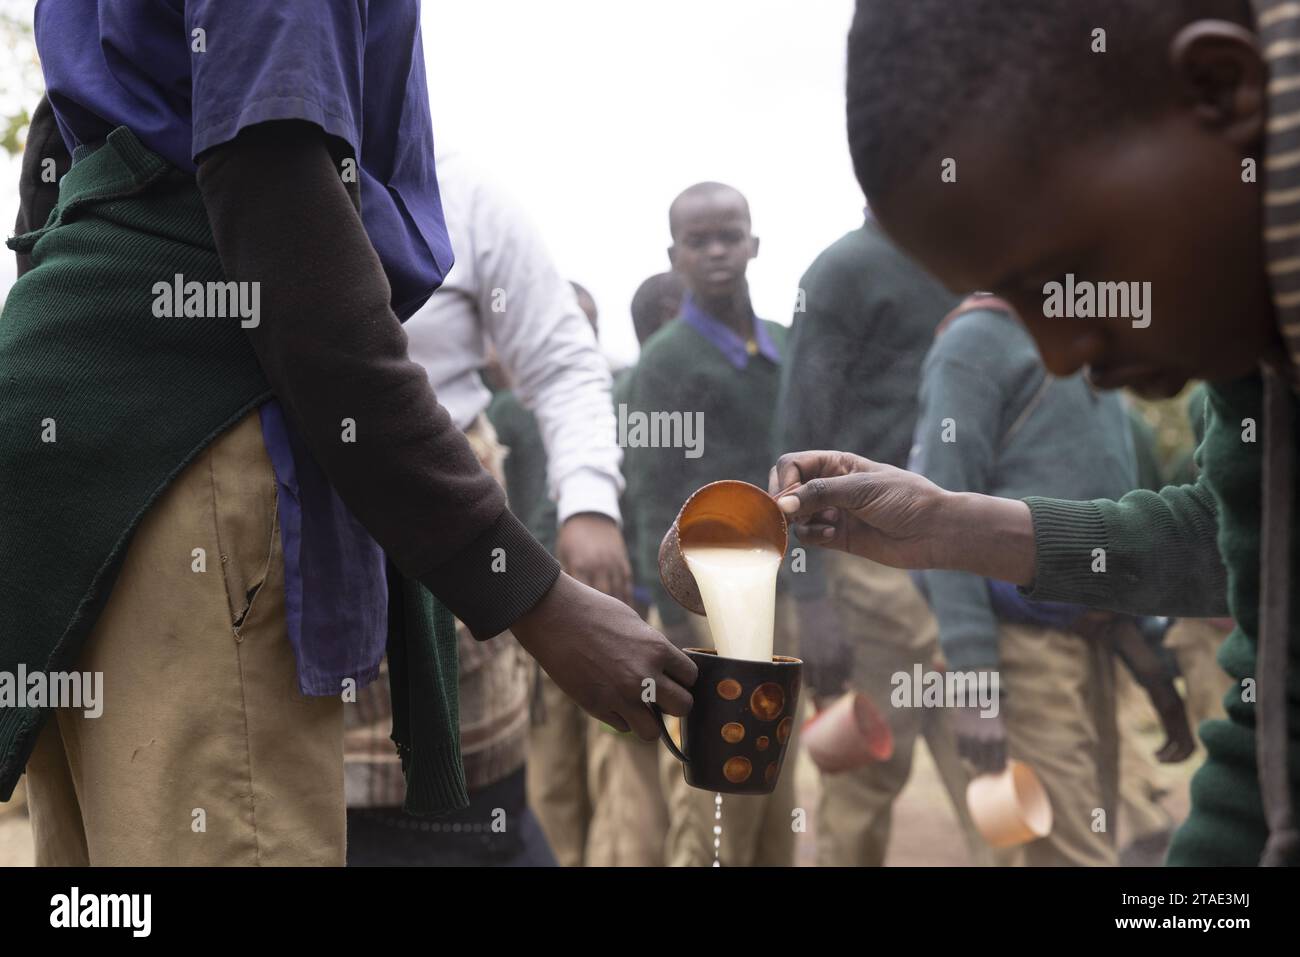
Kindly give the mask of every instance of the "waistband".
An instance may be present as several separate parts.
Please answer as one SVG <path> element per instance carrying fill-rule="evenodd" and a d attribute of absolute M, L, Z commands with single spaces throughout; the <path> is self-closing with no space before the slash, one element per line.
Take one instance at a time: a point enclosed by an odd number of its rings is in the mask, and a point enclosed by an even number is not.
<path fill-rule="evenodd" d="M 141 191 L 166 175 L 187 176 L 148 148 L 125 126 L 113 129 L 100 144 L 86 144 L 77 148 L 77 160 L 59 182 L 59 198 L 54 218 L 44 226 L 31 232 L 9 239 L 5 245 L 19 253 L 30 252 L 43 235 L 72 219 L 80 208 L 99 200 L 121 198 Z"/>
<path fill-rule="evenodd" d="M 80 145 L 74 153 L 74 163 L 59 183 L 59 201 L 62 205 L 74 200 L 83 200 L 142 187 L 164 173 L 175 168 L 160 156 L 146 148 L 129 128 L 122 126 L 114 129 L 101 142 Z"/>

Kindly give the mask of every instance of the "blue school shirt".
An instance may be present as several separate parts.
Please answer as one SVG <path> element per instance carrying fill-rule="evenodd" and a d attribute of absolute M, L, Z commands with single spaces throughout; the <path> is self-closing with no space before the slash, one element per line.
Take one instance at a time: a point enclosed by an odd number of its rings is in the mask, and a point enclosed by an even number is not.
<path fill-rule="evenodd" d="M 748 342 L 729 326 L 716 318 L 698 305 L 691 294 L 687 293 L 684 297 L 680 313 L 681 317 L 686 324 L 690 325 L 718 349 L 732 366 L 739 370 L 747 366 L 750 355 Z M 763 323 L 754 315 L 752 319 L 755 354 L 762 355 L 774 364 L 781 364 L 780 353 Z"/>
<path fill-rule="evenodd" d="M 40 0 L 35 11 L 35 33 L 48 95 L 68 150 L 98 142 L 117 126 L 128 126 L 144 145 L 184 171 L 196 170 L 195 157 L 234 138 L 243 127 L 272 120 L 307 120 L 349 144 L 357 164 L 363 224 L 391 285 L 393 310 L 404 321 L 430 296 L 450 268 L 452 255 L 438 195 L 417 0 L 79 0 Z M 297 660 L 300 689 L 306 694 L 337 695 L 345 678 L 362 684 L 376 677 L 387 634 L 387 590 L 384 553 L 342 504 L 273 399 L 260 409 L 265 442 L 276 474 L 285 569 L 287 627 Z"/>

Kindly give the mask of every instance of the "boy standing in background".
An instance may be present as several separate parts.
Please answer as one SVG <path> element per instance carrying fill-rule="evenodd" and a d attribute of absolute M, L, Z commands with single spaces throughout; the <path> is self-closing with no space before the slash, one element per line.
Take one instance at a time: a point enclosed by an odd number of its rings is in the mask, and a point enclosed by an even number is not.
<path fill-rule="evenodd" d="M 752 234 L 749 206 L 743 195 L 730 186 L 706 181 L 689 187 L 672 202 L 669 213 L 672 242 L 668 257 L 688 288 L 681 314 L 647 341 L 636 370 L 628 415 L 676 412 L 695 427 L 682 447 L 629 447 L 624 451 L 630 494 L 637 511 L 637 546 L 666 635 L 679 647 L 712 647 L 707 621 L 684 610 L 667 595 L 657 577 L 659 543 L 687 498 L 701 486 L 721 479 L 737 479 L 763 486 L 767 474 L 772 420 L 776 409 L 784 328 L 755 317 L 745 276 L 749 261 L 757 255 L 758 239 Z M 723 866 L 792 865 L 795 743 L 791 742 L 785 771 L 772 795 L 727 797 L 720 858 Z M 670 815 L 666 862 L 671 865 L 710 865 L 713 860 L 714 795 L 685 785 L 679 764 L 665 751 L 661 758 Z M 774 653 L 793 654 L 794 637 L 787 620 L 787 603 L 778 596 Z"/>

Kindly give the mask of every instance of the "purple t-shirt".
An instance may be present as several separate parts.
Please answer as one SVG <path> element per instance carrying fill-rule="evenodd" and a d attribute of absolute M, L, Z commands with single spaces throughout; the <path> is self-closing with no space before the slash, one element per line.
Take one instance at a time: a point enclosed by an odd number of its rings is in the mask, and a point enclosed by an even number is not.
<path fill-rule="evenodd" d="M 433 166 L 433 141 L 421 41 L 419 0 L 40 0 L 35 11 L 35 31 L 47 92 L 69 152 L 80 143 L 100 140 L 119 124 L 130 127 L 144 145 L 183 170 L 192 171 L 201 152 L 230 140 L 244 127 L 271 120 L 308 119 L 350 145 L 357 160 L 363 223 L 389 278 L 394 309 L 404 320 L 425 302 L 451 267 L 452 258 Z"/>
<path fill-rule="evenodd" d="M 48 95 L 67 148 L 99 141 L 118 125 L 130 128 L 143 144 L 182 170 L 195 171 L 195 157 L 234 138 L 243 127 L 274 120 L 308 120 L 351 146 L 360 188 L 363 224 L 391 285 L 393 309 L 403 321 L 428 299 L 453 263 L 438 192 L 417 0 L 71 0 L 40 0 L 35 11 L 35 33 Z M 363 684 L 376 676 L 387 638 L 387 590 L 384 553 L 349 513 L 272 400 L 260 409 L 264 436 L 277 477 L 285 561 L 288 632 L 297 657 L 301 691 L 308 694 L 337 695 L 345 677 Z"/>

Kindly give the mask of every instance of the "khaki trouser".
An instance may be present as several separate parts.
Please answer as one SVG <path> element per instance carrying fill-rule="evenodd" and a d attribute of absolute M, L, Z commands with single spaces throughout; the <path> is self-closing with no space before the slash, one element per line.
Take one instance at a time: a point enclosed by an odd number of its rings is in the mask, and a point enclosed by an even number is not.
<path fill-rule="evenodd" d="M 777 786 L 770 795 L 724 795 L 720 860 L 723 866 L 793 866 L 795 851 L 795 778 L 801 722 L 797 715 Z M 661 745 L 660 776 L 668 807 L 669 825 L 664 862 L 670 866 L 710 866 L 714 860 L 715 794 L 686 785 L 680 763 Z M 796 644 L 793 617 L 793 600 L 783 593 L 777 594 L 774 642 L 774 654 L 796 655 Z M 698 647 L 714 648 L 706 618 L 691 614 L 688 619 Z M 801 694 L 800 707 L 805 703 Z"/>
<path fill-rule="evenodd" d="M 588 792 L 587 742 L 589 718 L 586 713 L 555 684 L 543 670 L 540 674 L 542 719 L 529 725 L 527 739 L 526 786 L 529 806 L 538 820 L 559 864 L 563 866 L 580 866 L 584 864 L 592 807 Z"/>
<path fill-rule="evenodd" d="M 15 816 L 27 813 L 26 789 L 24 779 L 20 778 L 8 802 L 0 803 L 0 819 L 10 816 Z"/>
<path fill-rule="evenodd" d="M 60 710 L 48 720 L 28 766 L 28 796 L 38 865 L 343 865 L 345 837 L 341 698 L 304 697 L 298 690 L 295 659 L 286 632 L 283 567 L 274 476 L 265 448 L 256 410 L 213 442 L 177 477 L 149 510 L 131 540 L 119 578 L 78 662 L 78 669 L 103 672 L 103 714 L 89 719 L 78 710 Z M 206 570 L 195 570 L 195 549 L 205 552 Z"/>
<path fill-rule="evenodd" d="M 588 728 L 588 785 L 593 807 L 587 841 L 586 862 L 587 866 L 628 866 L 651 867 L 663 865 L 666 839 L 669 827 L 669 812 L 659 776 L 659 752 L 665 748 L 659 741 L 644 742 L 634 734 L 617 732 L 591 717 Z"/>
<path fill-rule="evenodd" d="M 1163 783 L 1164 776 L 1147 746 L 1133 739 L 1138 727 L 1159 728 L 1159 720 L 1146 694 L 1121 667 L 1118 685 L 1121 750 L 1120 792 L 1122 811 L 1133 840 L 1168 831 L 1174 822 L 1158 801 L 1169 788 Z M 1224 718 L 1223 697 L 1235 682 L 1217 663 L 1217 651 L 1231 628 L 1218 619 L 1178 619 L 1170 629 L 1165 642 L 1174 653 L 1184 680 L 1184 699 L 1191 728 L 1195 732 L 1203 721 Z"/>
<path fill-rule="evenodd" d="M 587 789 L 591 799 L 592 813 L 587 834 L 585 862 L 588 866 L 662 866 L 665 862 L 665 844 L 669 827 L 669 813 L 660 778 L 659 753 L 663 746 L 659 741 L 646 742 L 630 732 L 618 732 L 594 718 L 589 718 L 587 732 Z M 659 631 L 663 628 L 657 612 L 652 607 L 648 623 Z"/>
<path fill-rule="evenodd" d="M 1126 840 L 1130 842 L 1166 833 L 1172 830 L 1173 821 L 1159 801 L 1167 789 L 1161 784 L 1161 773 L 1150 746 L 1140 735 L 1160 727 L 1159 719 L 1146 692 L 1122 665 L 1116 671 L 1118 729 L 1120 737 L 1120 776 L 1119 780 L 1120 812 L 1127 830 Z"/>
<path fill-rule="evenodd" d="M 1032 866 L 1065 865 L 1107 866 L 1117 864 L 1114 832 L 1118 795 L 1118 742 L 1112 654 L 1100 644 L 1064 631 L 1003 623 L 1000 639 L 1002 715 L 1007 730 L 1009 755 L 1031 765 L 1048 794 L 1053 813 L 1052 833 L 1025 846 L 1025 863 Z"/>
<path fill-rule="evenodd" d="M 907 572 L 848 555 L 827 552 L 825 556 L 828 590 L 854 643 L 855 658 L 850 687 L 867 695 L 889 722 L 895 749 L 890 760 L 839 773 L 821 775 L 822 793 L 817 821 L 817 862 L 819 866 L 883 866 L 890 836 L 892 805 L 908 781 L 916 739 L 924 737 L 953 808 L 957 823 L 975 864 L 988 866 L 997 862 L 971 821 L 964 797 L 969 774 L 958 753 L 949 713 L 943 708 L 891 708 L 892 675 L 901 672 L 911 675 L 915 663 L 931 671 L 938 652 L 938 625 Z"/>

